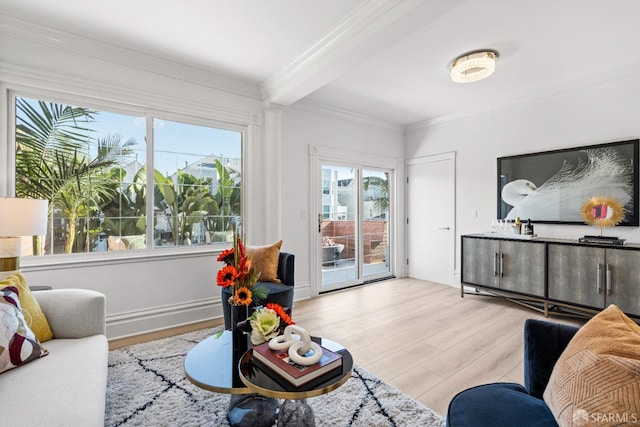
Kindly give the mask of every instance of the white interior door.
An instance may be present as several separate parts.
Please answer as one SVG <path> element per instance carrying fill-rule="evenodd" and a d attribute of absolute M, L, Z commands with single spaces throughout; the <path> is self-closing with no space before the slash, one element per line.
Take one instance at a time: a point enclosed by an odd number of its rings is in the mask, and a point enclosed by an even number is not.
<path fill-rule="evenodd" d="M 407 199 L 408 218 L 407 231 L 408 275 L 413 278 L 451 285 L 453 280 L 455 253 L 455 233 L 454 226 L 455 212 L 454 205 L 455 153 L 449 153 L 441 155 L 414 159 L 408 162 L 407 173 L 408 180 Z"/>

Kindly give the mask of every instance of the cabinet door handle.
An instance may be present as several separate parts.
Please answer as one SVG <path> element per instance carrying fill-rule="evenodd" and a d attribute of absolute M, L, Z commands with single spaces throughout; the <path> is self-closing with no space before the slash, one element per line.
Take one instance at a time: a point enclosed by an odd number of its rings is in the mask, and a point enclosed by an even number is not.
<path fill-rule="evenodd" d="M 602 289 L 602 265 L 599 263 L 597 263 L 597 275 L 596 279 L 597 289 L 598 294 L 601 294 L 603 290 Z"/>
<path fill-rule="evenodd" d="M 498 275 L 498 253 L 494 253 L 494 277 L 497 277 Z"/>
<path fill-rule="evenodd" d="M 500 277 L 504 277 L 504 254 L 502 253 L 500 253 Z"/>
<path fill-rule="evenodd" d="M 605 282 L 606 295 L 611 295 L 612 289 L 612 277 L 611 266 L 608 264 L 606 264 L 606 284 Z"/>

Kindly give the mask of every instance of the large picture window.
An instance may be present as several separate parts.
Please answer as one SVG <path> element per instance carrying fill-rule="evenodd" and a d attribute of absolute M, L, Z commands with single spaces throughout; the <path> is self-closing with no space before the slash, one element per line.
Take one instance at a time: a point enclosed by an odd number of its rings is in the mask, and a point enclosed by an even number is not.
<path fill-rule="evenodd" d="M 34 242 L 32 254 L 61 254 L 150 249 L 168 247 L 202 245 L 218 242 L 231 241 L 231 225 L 241 218 L 242 131 L 168 120 L 149 114 L 125 114 L 23 97 L 15 97 L 15 196 L 49 200 L 49 231 L 45 237 Z"/>

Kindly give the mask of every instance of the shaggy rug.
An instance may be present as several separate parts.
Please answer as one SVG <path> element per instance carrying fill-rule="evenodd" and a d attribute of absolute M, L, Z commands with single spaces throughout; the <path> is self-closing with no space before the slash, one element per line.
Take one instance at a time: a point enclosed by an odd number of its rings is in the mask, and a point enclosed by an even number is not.
<path fill-rule="evenodd" d="M 183 361 L 186 354 L 195 344 L 217 332 L 220 328 L 203 330 L 111 351 L 109 355 L 108 378 L 105 423 L 105 427 L 129 426 L 229 426 L 226 417 L 229 395 L 210 392 L 199 388 L 186 380 L 183 369 Z M 430 409 L 382 381 L 370 372 L 356 366 L 350 379 L 340 388 L 323 396 L 312 398 L 307 401 L 314 410 L 317 426 L 415 426 L 444 427 L 444 420 Z"/>

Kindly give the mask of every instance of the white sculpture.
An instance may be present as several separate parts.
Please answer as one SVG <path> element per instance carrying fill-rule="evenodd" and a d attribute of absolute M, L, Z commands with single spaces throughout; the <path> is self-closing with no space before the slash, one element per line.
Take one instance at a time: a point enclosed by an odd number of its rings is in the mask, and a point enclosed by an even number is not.
<path fill-rule="evenodd" d="M 288 349 L 288 354 L 290 359 L 297 364 L 307 366 L 315 364 L 321 359 L 323 352 L 320 346 L 311 340 L 309 333 L 303 328 L 296 325 L 290 325 L 285 328 L 283 335 L 274 338 L 269 341 L 269 348 L 273 350 L 283 350 Z M 312 354 L 308 354 L 311 350 Z"/>

